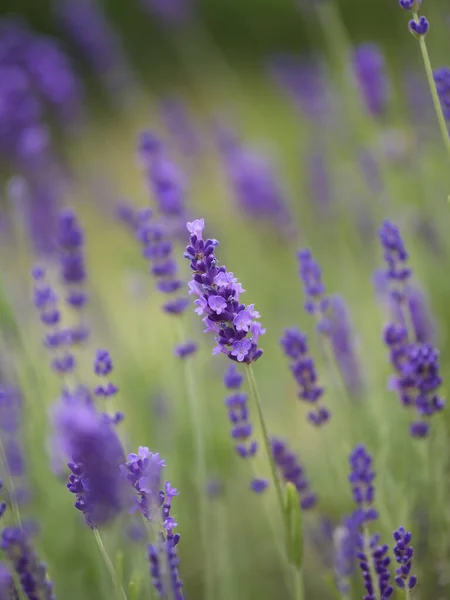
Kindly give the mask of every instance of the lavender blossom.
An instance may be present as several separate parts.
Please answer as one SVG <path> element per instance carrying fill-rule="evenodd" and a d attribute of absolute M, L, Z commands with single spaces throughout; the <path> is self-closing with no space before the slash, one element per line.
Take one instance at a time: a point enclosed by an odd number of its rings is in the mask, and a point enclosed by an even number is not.
<path fill-rule="evenodd" d="M 218 244 L 217 240 L 208 239 L 203 241 L 204 218 L 187 223 L 187 228 L 190 234 L 190 243 L 187 247 L 184 255 L 190 262 L 190 266 L 193 273 L 192 280 L 189 284 L 191 294 L 196 294 L 198 298 L 194 303 L 196 307 L 195 312 L 200 315 L 207 315 L 202 319 L 206 326 L 206 331 L 214 333 L 217 344 L 212 354 L 224 353 L 232 360 L 249 364 L 260 358 L 263 352 L 258 346 L 259 336 L 264 334 L 265 330 L 256 319 L 260 316 L 252 304 L 247 306 L 239 302 L 240 294 L 244 292 L 241 285 L 231 272 L 227 272 L 225 267 L 219 267 L 215 254 L 215 249 Z"/>
<path fill-rule="evenodd" d="M 367 600 L 374 600 L 378 597 L 382 600 L 387 600 L 393 593 L 393 588 L 390 584 L 390 576 L 389 569 L 390 559 L 387 555 L 388 549 L 388 545 L 379 545 L 379 536 L 375 535 L 370 538 L 368 545 L 368 549 L 371 555 L 368 555 L 366 549 L 362 547 L 362 542 L 357 557 L 359 561 L 359 566 L 363 575 L 364 585 L 368 594 L 363 597 Z M 369 565 L 369 561 L 373 561 L 373 568 L 377 577 L 377 581 L 373 581 L 372 573 Z M 375 592 L 377 588 L 378 594 Z"/>
<path fill-rule="evenodd" d="M 53 417 L 56 446 L 59 452 L 68 457 L 69 461 L 68 466 L 71 471 L 67 487 L 76 497 L 75 507 L 84 514 L 86 522 L 90 527 L 95 528 L 113 520 L 122 510 L 125 504 L 125 488 L 120 466 L 124 461 L 123 448 L 112 424 L 102 414 L 97 412 L 92 404 L 88 404 L 81 398 L 75 396 L 62 403 L 55 409 Z"/>
<path fill-rule="evenodd" d="M 359 542 L 361 525 L 359 515 L 353 515 L 343 519 L 341 524 L 335 529 L 333 534 L 334 552 L 334 565 L 337 587 L 341 595 L 345 597 L 349 595 L 350 591 L 350 579 L 354 572 Z"/>
<path fill-rule="evenodd" d="M 179 358 L 184 359 L 193 354 L 197 352 L 198 348 L 198 344 L 193 341 L 188 341 L 184 343 L 177 345 L 174 351 L 175 355 Z"/>
<path fill-rule="evenodd" d="M 349 477 L 349 481 L 352 486 L 353 499 L 361 512 L 365 522 L 378 519 L 378 513 L 373 507 L 375 488 L 373 483 L 375 478 L 375 473 L 372 467 L 372 458 L 363 445 L 357 445 L 349 457 L 349 463 L 351 470 Z"/>
<path fill-rule="evenodd" d="M 278 177 L 271 162 L 263 155 L 245 147 L 240 142 L 227 147 L 222 154 L 225 168 L 232 191 L 238 206 L 248 217 L 264 220 L 271 222 L 288 233 L 291 222 L 290 212 Z"/>
<path fill-rule="evenodd" d="M 410 432 L 413 437 L 424 437 L 428 435 L 429 427 L 428 419 L 431 415 L 442 410 L 445 402 L 437 393 L 442 381 L 439 372 L 438 352 L 433 346 L 420 342 L 416 335 L 419 323 L 419 315 L 417 308 L 411 300 L 408 284 L 411 276 L 411 271 L 407 265 L 408 254 L 398 228 L 393 223 L 385 222 L 380 231 L 380 237 L 387 265 L 385 276 L 389 286 L 390 298 L 395 305 L 397 322 L 391 323 L 385 328 L 384 339 L 389 348 L 391 362 L 398 374 L 393 378 L 391 387 L 397 392 L 400 400 L 404 406 L 415 408 L 419 418 L 411 423 Z M 408 331 L 407 324 L 411 320 L 415 331 Z M 415 340 L 410 337 L 415 333 Z"/>
<path fill-rule="evenodd" d="M 450 121 L 450 68 L 446 67 L 442 67 L 434 71 L 434 79 L 444 115 L 446 120 Z"/>
<path fill-rule="evenodd" d="M 312 508 L 317 504 L 317 497 L 310 489 L 310 484 L 306 476 L 304 468 L 300 463 L 294 453 L 291 452 L 283 440 L 276 438 L 271 438 L 271 444 L 273 457 L 277 466 L 281 473 L 283 478 L 287 482 L 291 482 L 296 487 L 299 497 L 300 506 L 304 511 Z"/>
<path fill-rule="evenodd" d="M 358 86 L 365 106 L 368 113 L 375 118 L 379 118 L 385 114 L 389 97 L 389 84 L 384 57 L 380 50 L 375 44 L 365 43 L 357 47 L 354 53 L 353 60 L 353 65 Z"/>
<path fill-rule="evenodd" d="M 24 476 L 25 466 L 25 459 L 22 447 L 21 431 L 23 422 L 23 400 L 19 390 L 9 386 L 0 386 L 0 436 L 4 447 L 6 462 L 5 468 L 7 468 L 11 476 L 16 477 Z"/>
<path fill-rule="evenodd" d="M 53 585 L 47 578 L 45 564 L 39 561 L 24 531 L 18 527 L 6 527 L 2 533 L 0 547 L 11 564 L 15 571 L 20 582 L 22 590 L 26 598 L 30 600 L 54 600 Z M 12 594 L 11 600 L 19 596 Z"/>
<path fill-rule="evenodd" d="M 297 256 L 299 264 L 299 274 L 303 283 L 306 300 L 304 307 L 307 312 L 317 316 L 320 321 L 328 307 L 329 301 L 325 294 L 325 287 L 322 280 L 322 273 L 318 264 L 314 259 L 309 248 L 298 251 Z"/>
<path fill-rule="evenodd" d="M 19 600 L 19 596 L 12 576 L 6 565 L 0 561 L 0 598 L 7 600 Z"/>
<path fill-rule="evenodd" d="M 409 30 L 415 37 L 419 38 L 424 37 L 428 33 L 429 27 L 429 22 L 425 16 L 421 16 L 417 19 L 411 19 L 408 24 Z"/>
<path fill-rule="evenodd" d="M 291 360 L 290 365 L 291 371 L 298 385 L 299 389 L 298 395 L 300 399 L 314 406 L 314 410 L 308 411 L 308 419 L 314 425 L 319 426 L 327 422 L 330 417 L 330 413 L 328 409 L 322 405 L 321 400 L 325 389 L 319 385 L 314 362 L 309 353 L 306 335 L 294 328 L 285 330 L 284 335 L 280 341 L 285 353 Z"/>
<path fill-rule="evenodd" d="M 53 288 L 47 283 L 45 270 L 36 266 L 32 273 L 35 282 L 34 291 L 34 303 L 39 312 L 41 321 L 47 329 L 48 333 L 44 336 L 44 345 L 49 349 L 52 354 L 51 366 L 55 371 L 63 376 L 67 375 L 73 372 L 76 366 L 76 361 L 74 356 L 70 349 L 72 342 L 72 334 L 71 330 L 61 328 L 61 313 L 59 307 L 59 299 Z"/>
<path fill-rule="evenodd" d="M 95 0 L 56 0 L 55 9 L 60 22 L 66 33 L 88 61 L 100 77 L 104 80 L 111 92 L 123 91 L 124 86 L 129 83 L 127 63 L 120 39 L 111 26 Z"/>
<path fill-rule="evenodd" d="M 393 550 L 396 561 L 400 565 L 396 572 L 395 582 L 400 589 L 406 589 L 411 590 L 417 585 L 417 578 L 415 575 L 411 575 L 411 569 L 414 550 L 411 544 L 412 534 L 408 532 L 402 527 L 401 527 L 395 531 L 394 530 L 393 536 L 396 543 Z"/>
<path fill-rule="evenodd" d="M 117 393 L 118 387 L 110 381 L 106 380 L 113 369 L 112 359 L 108 350 L 100 349 L 97 350 L 94 362 L 94 371 L 96 375 L 104 379 L 105 382 L 96 387 L 94 391 L 95 395 L 109 398 Z"/>

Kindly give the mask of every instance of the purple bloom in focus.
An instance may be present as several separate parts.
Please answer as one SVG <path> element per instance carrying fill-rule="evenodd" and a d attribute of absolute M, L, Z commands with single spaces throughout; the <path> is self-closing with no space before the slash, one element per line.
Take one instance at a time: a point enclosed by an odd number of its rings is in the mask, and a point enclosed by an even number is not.
<path fill-rule="evenodd" d="M 23 593 L 28 600 L 54 600 L 53 583 L 47 579 L 46 568 L 45 564 L 39 560 L 24 531 L 18 527 L 6 527 L 3 531 L 1 536 L 0 547 L 11 564 L 16 574 L 21 586 Z M 12 594 L 12 596 L 6 596 L 4 600 L 13 600 L 20 596 Z"/>
<path fill-rule="evenodd" d="M 367 111 L 374 117 L 380 117 L 385 113 L 389 97 L 389 82 L 386 70 L 386 66 L 384 57 L 380 50 L 375 44 L 365 43 L 357 47 L 354 53 L 353 60 L 353 66 L 359 89 Z"/>
<path fill-rule="evenodd" d="M 411 546 L 412 534 L 408 532 L 402 527 L 401 527 L 395 531 L 394 530 L 393 536 L 396 543 L 393 549 L 394 555 L 397 562 L 400 566 L 396 570 L 395 582 L 400 589 L 413 589 L 417 583 L 417 578 L 415 575 L 411 575 L 411 569 L 414 550 L 412 546 Z"/>
<path fill-rule="evenodd" d="M 418 12 L 421 6 L 422 2 L 422 0 L 399 0 L 399 4 L 404 10 L 408 10 L 414 12 Z"/>
<path fill-rule="evenodd" d="M 364 598 L 368 600 L 374 600 L 379 597 L 382 600 L 387 600 L 393 593 L 393 588 L 390 584 L 390 575 L 389 570 L 390 558 L 387 554 L 389 549 L 387 545 L 379 545 L 379 535 L 376 534 L 370 538 L 369 542 L 370 556 L 367 555 L 360 537 L 360 547 L 357 553 L 357 557 L 359 561 L 359 566 L 363 576 L 364 584 L 367 594 Z M 373 581 L 372 574 L 369 565 L 369 561 L 373 562 L 373 567 L 377 577 L 377 581 Z M 375 593 L 377 588 L 378 594 Z"/>
<path fill-rule="evenodd" d="M 304 510 L 313 508 L 317 502 L 317 497 L 310 489 L 310 483 L 306 476 L 305 471 L 295 454 L 290 451 L 287 445 L 283 440 L 276 438 L 271 438 L 271 445 L 273 457 L 277 466 L 280 471 L 283 478 L 286 482 L 290 482 L 296 487 L 299 497 L 300 507 Z"/>
<path fill-rule="evenodd" d="M 429 28 L 429 22 L 425 16 L 420 16 L 418 21 L 411 19 L 408 24 L 410 32 L 416 37 L 420 38 L 425 36 L 428 32 Z"/>
<path fill-rule="evenodd" d="M 285 330 L 284 335 L 280 341 L 285 353 L 291 360 L 290 365 L 291 371 L 298 385 L 299 389 L 298 395 L 300 399 L 313 405 L 315 409 L 308 413 L 308 418 L 313 425 L 320 426 L 329 420 L 330 414 L 327 408 L 321 404 L 320 400 L 324 392 L 324 388 L 319 385 L 314 362 L 309 353 L 306 335 L 294 328 Z"/>
<path fill-rule="evenodd" d="M 265 330 L 257 320 L 259 314 L 252 304 L 247 306 L 239 302 L 240 294 L 244 292 L 242 286 L 234 276 L 223 267 L 219 267 L 215 254 L 215 249 L 218 244 L 217 240 L 208 239 L 203 241 L 202 235 L 204 227 L 204 220 L 200 219 L 192 222 L 187 222 L 187 227 L 190 234 L 190 242 L 186 249 L 184 256 L 190 261 L 190 267 L 193 272 L 192 279 L 189 285 L 191 294 L 199 296 L 195 302 L 197 314 L 206 316 L 202 319 L 206 326 L 206 330 L 214 333 L 217 345 L 212 354 L 225 353 L 230 359 L 240 362 L 251 363 L 259 359 L 263 352 L 258 346 L 259 336 L 264 334 Z"/>
<path fill-rule="evenodd" d="M 446 119 L 450 121 L 450 68 L 446 67 L 441 67 L 443 68 L 436 69 L 433 74 L 436 87 L 439 97 L 444 115 Z"/>
<path fill-rule="evenodd" d="M 353 498 L 361 512 L 365 521 L 370 521 L 378 518 L 378 513 L 373 507 L 375 488 L 373 483 L 375 478 L 375 473 L 372 466 L 372 458 L 363 445 L 357 445 L 349 457 L 349 463 L 351 468 L 351 472 L 349 476 L 349 481 L 352 487 Z"/>
<path fill-rule="evenodd" d="M 70 459 L 68 465 L 71 471 L 67 487 L 76 497 L 75 507 L 83 513 L 87 524 L 91 527 L 103 525 L 116 517 L 125 506 L 125 490 L 124 481 L 121 475 L 120 465 L 124 462 L 124 451 L 112 423 L 93 407 L 75 396 L 58 406 L 55 411 L 53 420 L 55 429 L 56 448 Z"/>

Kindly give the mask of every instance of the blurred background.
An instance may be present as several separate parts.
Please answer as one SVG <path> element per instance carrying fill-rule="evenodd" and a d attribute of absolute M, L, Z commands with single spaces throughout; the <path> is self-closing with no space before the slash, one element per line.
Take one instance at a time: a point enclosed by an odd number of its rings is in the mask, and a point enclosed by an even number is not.
<path fill-rule="evenodd" d="M 271 435 L 281 436 L 300 457 L 318 501 L 317 509 L 305 512 L 305 599 L 362 598 L 362 583 L 353 563 L 344 578 L 352 580 L 348 595 L 340 594 L 336 533 L 353 507 L 348 480 L 348 455 L 356 443 L 366 442 L 375 460 L 380 533 L 390 544 L 393 529 L 402 524 L 414 531 L 420 585 L 413 600 L 450 599 L 448 523 L 448 415 L 433 416 L 427 451 L 408 435 L 411 418 L 388 385 L 392 372 L 382 328 L 393 317 L 384 279 L 378 275 L 384 259 L 377 232 L 384 218 L 396 221 L 404 235 L 426 329 L 426 341 L 439 347 L 444 381 L 449 375 L 450 280 L 446 275 L 449 253 L 449 168 L 417 42 L 408 32 L 408 14 L 393 0 L 370 2 L 315 0 L 2 0 L 0 7 L 0 269 L 1 382 L 19 389 L 24 399 L 20 435 L 25 467 L 11 478 L 31 493 L 19 510 L 39 526 L 33 542 L 48 566 L 58 598 L 65 600 L 111 598 L 114 590 L 90 531 L 73 507 L 73 499 L 49 459 L 49 408 L 61 392 L 62 381 L 51 369 L 42 342 L 44 334 L 33 300 L 32 265 L 44 266 L 60 297 L 64 296 L 57 231 L 60 208 L 74 209 L 86 239 L 83 249 L 89 301 L 83 317 L 91 333 L 76 349 L 79 377 L 87 386 L 95 387 L 92 365 L 96 348 L 109 348 L 115 365 L 111 378 L 120 388 L 113 407 L 126 413 L 118 429 L 127 453 L 145 445 L 165 458 L 169 480 L 182 492 L 174 501 L 180 535 L 180 567 L 187 599 L 297 598 L 272 534 L 280 525 L 273 488 L 260 496 L 248 490 L 253 474 L 268 478 L 270 471 L 263 451 L 252 461 L 242 461 L 233 450 L 222 379 L 228 358 L 211 355 L 214 342 L 190 307 L 181 319 L 161 310 L 164 299 L 156 288 L 132 225 L 136 210 L 150 206 L 169 229 L 180 276 L 185 285 L 191 276 L 182 252 L 188 241 L 184 226 L 186 219 L 205 217 L 206 235 L 219 239 L 218 259 L 243 282 L 246 304 L 255 303 L 267 332 L 260 341 L 265 353 L 254 366 Z M 329 360 L 313 318 L 303 308 L 305 299 L 298 273 L 296 250 L 309 247 L 322 270 L 327 292 L 345 300 L 343 362 Z M 145 549 L 148 534 L 134 517 L 123 516 L 104 530 L 105 545 L 130 600 L 153 597 Z M 306 331 L 333 419 L 321 430 L 312 427 L 279 342 L 286 326 Z M 449 66 L 450 9 L 446 0 L 433 0 L 422 7 L 431 24 L 427 42 L 433 68 Z M 183 361 L 174 351 L 175 344 L 190 338 L 200 346 L 197 353 Z M 449 113 L 450 78 L 446 74 L 439 94 Z M 79 313 L 65 306 L 64 321 L 75 327 Z M 198 469 L 199 439 L 203 442 L 204 478 Z M 207 529 L 209 546 L 202 543 L 202 527 Z"/>

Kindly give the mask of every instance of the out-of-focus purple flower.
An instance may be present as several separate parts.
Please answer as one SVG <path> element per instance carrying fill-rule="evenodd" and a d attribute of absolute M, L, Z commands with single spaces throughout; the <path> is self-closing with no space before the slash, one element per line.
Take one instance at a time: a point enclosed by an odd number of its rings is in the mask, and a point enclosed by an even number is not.
<path fill-rule="evenodd" d="M 151 453 L 148 448 L 140 446 L 137 454 L 132 453 L 128 455 L 128 461 L 121 468 L 122 476 L 125 477 L 136 491 L 137 495 L 134 499 L 134 503 L 131 509 L 132 511 L 139 510 L 145 518 L 151 520 L 154 513 L 161 505 L 161 498 L 160 493 L 162 468 L 165 467 L 165 463 L 158 453 Z"/>
<path fill-rule="evenodd" d="M 289 208 L 279 179 L 269 159 L 262 154 L 245 147 L 239 142 L 225 148 L 226 152 L 222 152 L 224 165 L 232 192 L 240 209 L 249 217 L 269 221 L 288 233 L 291 220 Z"/>
<path fill-rule="evenodd" d="M 127 65 L 127 61 L 119 37 L 113 29 L 95 0 L 56 0 L 54 4 L 59 21 L 67 34 L 96 72 L 105 82 L 111 92 L 123 91 L 125 85 L 130 83 L 129 71 Z"/>
<path fill-rule="evenodd" d="M 61 403 L 54 411 L 53 420 L 55 432 L 55 448 L 69 459 L 68 465 L 71 472 L 67 486 L 70 491 L 76 495 L 75 507 L 83 513 L 87 524 L 91 527 L 97 527 L 111 521 L 121 512 L 125 505 L 125 487 L 120 467 L 124 461 L 124 453 L 121 443 L 111 422 L 95 410 L 92 404 L 88 404 L 75 396 Z"/>
<path fill-rule="evenodd" d="M 185 23 L 190 14 L 191 6 L 191 0 L 140 0 L 141 4 L 145 10 L 154 15 L 166 24 L 174 25 Z"/>
<path fill-rule="evenodd" d="M 359 515 L 352 515 L 349 517 L 345 517 L 337 528 L 333 531 L 334 559 L 334 566 L 337 586 L 339 591 L 344 597 L 349 595 L 350 591 L 350 579 L 354 571 L 355 567 L 360 535 L 360 528 L 361 524 Z"/>
<path fill-rule="evenodd" d="M 387 287 L 394 307 L 393 316 L 394 322 L 385 327 L 384 338 L 390 350 L 390 359 L 397 373 L 392 382 L 392 387 L 398 394 L 403 406 L 414 407 L 418 415 L 419 419 L 411 424 L 410 433 L 416 437 L 426 437 L 429 429 L 428 419 L 433 413 L 443 410 L 444 402 L 437 392 L 442 382 L 439 372 L 438 351 L 432 346 L 419 340 L 419 336 L 426 335 L 417 295 L 411 293 L 408 284 L 412 272 L 407 265 L 408 254 L 399 230 L 393 223 L 385 222 L 380 231 L 380 237 L 387 265 L 384 283 L 380 274 L 377 279 Z M 413 331 L 408 330 L 409 321 L 413 326 Z"/>
<path fill-rule="evenodd" d="M 314 425 L 319 426 L 327 422 L 330 417 L 330 411 L 320 402 L 324 392 L 324 387 L 319 385 L 314 360 L 309 356 L 309 352 L 306 335 L 297 329 L 293 328 L 291 329 L 286 329 L 280 342 L 286 355 L 290 358 L 290 368 L 299 388 L 298 396 L 302 400 L 313 405 L 315 408 L 308 413 L 308 419 Z"/>
<path fill-rule="evenodd" d="M 186 107 L 181 100 L 173 97 L 164 99 L 161 106 L 162 110 L 162 115 L 167 129 L 172 139 L 173 139 L 180 154 L 189 158 L 198 155 L 200 147 L 200 142 L 199 137 L 190 120 Z"/>
<path fill-rule="evenodd" d="M 364 43 L 356 48 L 353 57 L 353 66 L 358 86 L 365 106 L 368 113 L 374 117 L 379 117 L 383 116 L 386 110 L 389 99 L 390 86 L 386 69 L 385 59 L 379 47 L 371 43 Z"/>
<path fill-rule="evenodd" d="M 168 154 L 161 140 L 151 132 L 145 131 L 141 133 L 139 145 L 139 156 L 146 174 L 148 184 L 153 194 L 159 214 L 172 224 L 176 231 L 186 219 L 186 182 L 183 174 Z"/>
<path fill-rule="evenodd" d="M 306 476 L 305 471 L 303 467 L 294 453 L 290 451 L 285 441 L 277 438 L 271 438 L 271 445 L 273 457 L 277 466 L 280 471 L 283 478 L 286 482 L 290 482 L 296 487 L 299 497 L 300 507 L 304 510 L 313 508 L 317 502 L 317 496 L 311 491 L 309 481 Z"/>
<path fill-rule="evenodd" d="M 377 194 L 381 193 L 383 189 L 383 183 L 381 175 L 380 167 L 373 153 L 369 149 L 364 149 L 359 154 L 359 163 L 364 180 L 371 191 Z"/>
<path fill-rule="evenodd" d="M 30 543 L 24 530 L 18 527 L 6 527 L 2 533 L 0 547 L 11 564 L 20 582 L 23 593 L 28 599 L 51 600 L 55 599 L 53 591 L 53 583 L 47 579 L 46 568 L 45 564 L 39 560 L 33 548 Z M 12 600 L 17 597 L 13 595 L 9 597 L 4 597 Z"/>
<path fill-rule="evenodd" d="M 320 148 L 307 155 L 307 185 L 308 197 L 319 210 L 325 211 L 329 210 L 333 203 L 333 193 L 325 154 Z"/>
<path fill-rule="evenodd" d="M 113 365 L 111 356 L 108 350 L 102 349 L 97 350 L 94 362 L 94 371 L 96 375 L 104 379 L 103 383 L 96 387 L 94 391 L 95 395 L 104 397 L 105 398 L 109 398 L 117 393 L 118 387 L 110 381 L 108 381 L 108 377 L 113 369 Z"/>
<path fill-rule="evenodd" d="M 41 321 L 47 329 L 47 333 L 44 337 L 44 344 L 49 350 L 52 356 L 51 365 L 56 372 L 64 376 L 73 372 L 76 366 L 76 361 L 74 356 L 70 349 L 72 342 L 72 330 L 61 328 L 61 313 L 59 309 L 59 299 L 55 291 L 46 280 L 46 274 L 44 269 L 36 266 L 32 273 L 35 284 L 34 287 L 34 302 L 35 306 L 39 312 Z"/>
<path fill-rule="evenodd" d="M 354 334 L 347 305 L 342 297 L 338 295 L 334 295 L 330 297 L 329 306 L 327 313 L 327 326 L 324 332 L 329 338 L 336 362 L 347 390 L 352 395 L 356 395 L 361 393 L 364 387 L 362 365 L 358 357 L 355 342 Z"/>
<path fill-rule="evenodd" d="M 367 451 L 364 445 L 357 445 L 349 457 L 349 463 L 351 470 L 349 477 L 349 481 L 352 486 L 352 491 L 354 500 L 362 514 L 365 521 L 370 521 L 378 518 L 378 513 L 373 507 L 375 490 L 374 483 L 375 473 L 372 466 L 372 457 Z"/>
<path fill-rule="evenodd" d="M 322 272 L 320 266 L 314 259 L 309 249 L 303 249 L 297 252 L 299 267 L 299 275 L 302 282 L 306 299 L 304 306 L 305 310 L 316 317 L 317 321 L 317 328 L 320 333 L 324 333 L 323 329 L 327 327 L 327 322 L 326 313 L 329 306 L 329 298 L 325 295 L 326 290 L 322 278 Z"/>
<path fill-rule="evenodd" d="M 446 67 L 441 67 L 443 68 L 436 69 L 433 74 L 436 87 L 439 97 L 444 114 L 445 118 L 450 121 L 450 68 Z"/>
<path fill-rule="evenodd" d="M 286 92 L 296 107 L 309 119 L 323 123 L 329 121 L 332 106 L 328 84 L 328 79 L 321 64 L 313 58 L 303 59 L 293 56 L 285 55 L 276 57 L 269 63 L 269 70 L 275 82 L 282 90 Z"/>
<path fill-rule="evenodd" d="M 177 345 L 174 352 L 177 357 L 182 359 L 186 358 L 190 356 L 196 352 L 198 348 L 198 344 L 193 341 L 188 341 L 184 343 Z"/>
<path fill-rule="evenodd" d="M 412 562 L 414 551 L 413 547 L 411 546 L 412 534 L 404 529 L 404 527 L 401 527 L 395 531 L 394 530 L 393 536 L 396 543 L 393 549 L 394 555 L 397 562 L 400 566 L 396 570 L 395 582 L 400 589 L 406 589 L 411 590 L 417 585 L 417 578 L 415 575 L 411 575 Z"/>
<path fill-rule="evenodd" d="M 19 600 L 19 596 L 15 585 L 14 580 L 8 568 L 4 563 L 0 562 L 0 598 L 7 600 Z"/>
<path fill-rule="evenodd" d="M 203 321 L 206 326 L 206 331 L 214 333 L 217 345 L 212 354 L 224 353 L 233 361 L 251 363 L 260 358 L 263 352 L 258 346 L 259 337 L 265 333 L 260 322 L 255 320 L 261 315 L 255 309 L 253 303 L 247 306 L 239 302 L 239 297 L 244 291 L 236 277 L 223 266 L 219 267 L 215 252 L 218 242 L 212 239 L 203 240 L 204 219 L 200 219 L 187 223 L 187 228 L 190 234 L 190 242 L 186 249 L 184 256 L 190 261 L 190 267 L 192 271 L 192 280 L 189 285 L 191 294 L 196 294 L 198 298 L 194 303 L 196 307 L 195 312 L 200 315 L 205 315 Z"/>
<path fill-rule="evenodd" d="M 429 27 L 429 23 L 426 17 L 422 15 L 417 19 L 419 20 L 412 19 L 409 21 L 408 26 L 410 31 L 414 36 L 418 38 L 423 37 L 428 33 Z"/>
<path fill-rule="evenodd" d="M 24 475 L 25 469 L 25 457 L 22 448 L 23 401 L 19 389 L 8 386 L 0 386 L 0 434 L 3 444 L 6 461 L 4 466 L 12 477 L 20 477 Z"/>

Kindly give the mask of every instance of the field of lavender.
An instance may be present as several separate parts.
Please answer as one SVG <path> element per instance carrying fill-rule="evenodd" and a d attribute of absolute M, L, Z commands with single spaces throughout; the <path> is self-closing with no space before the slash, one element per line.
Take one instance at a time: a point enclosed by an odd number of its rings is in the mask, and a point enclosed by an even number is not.
<path fill-rule="evenodd" d="M 355 43 L 336 2 L 322 0 L 297 10 L 322 41 L 314 52 L 298 56 L 284 51 L 265 57 L 258 69 L 232 66 L 195 14 L 195 6 L 180 0 L 141 0 L 166 33 L 183 76 L 169 83 L 142 81 L 99 5 L 87 0 L 63 0 L 55 4 L 54 18 L 64 42 L 35 31 L 20 14 L 0 17 L 0 175 L 2 182 L 0 312 L 0 600 L 142 600 L 146 599 L 297 600 L 446 600 L 450 598 L 450 444 L 445 388 L 449 377 L 450 282 L 444 267 L 450 256 L 450 136 L 450 61 L 446 15 L 418 0 L 393 0 L 390 15 L 405 19 L 395 56 L 370 40 Z M 74 57 L 83 57 L 88 76 Z"/>

